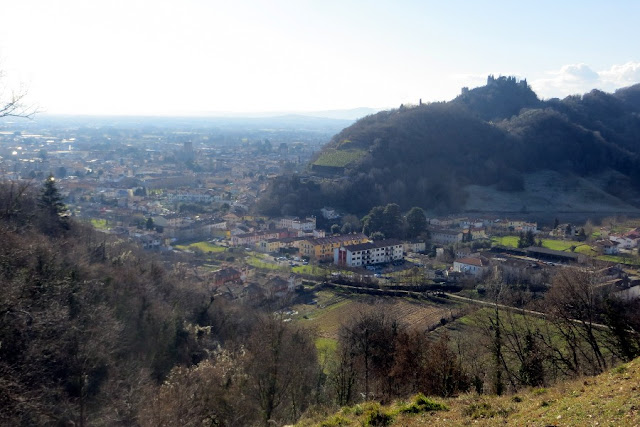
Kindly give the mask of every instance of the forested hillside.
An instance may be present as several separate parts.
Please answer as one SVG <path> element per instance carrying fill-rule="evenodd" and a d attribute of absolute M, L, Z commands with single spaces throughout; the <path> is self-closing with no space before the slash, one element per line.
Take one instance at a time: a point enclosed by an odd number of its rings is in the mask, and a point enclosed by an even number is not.
<path fill-rule="evenodd" d="M 294 420 L 308 406 L 317 368 L 313 335 L 245 306 L 234 306 L 212 297 L 208 284 L 187 273 L 189 268 L 178 259 L 165 260 L 142 252 L 130 243 L 104 235 L 69 218 L 54 182 L 50 178 L 42 189 L 27 184 L 7 183 L 0 185 L 0 375 L 0 425 L 77 425 L 143 425 L 147 426 L 200 425 L 206 420 L 208 425 L 233 426 L 260 425 L 263 419 Z M 278 382 L 265 392 L 264 385 L 271 373 L 270 369 L 279 369 Z M 269 339 L 278 341 L 277 356 L 263 350 L 270 347 Z M 295 364 L 284 366 L 281 360 L 298 360 Z M 291 399 L 296 399 L 291 413 Z"/>
<path fill-rule="evenodd" d="M 360 214 L 367 212 L 372 206 L 397 203 L 405 210 L 414 205 L 436 212 L 464 211 L 471 185 L 490 187 L 507 195 L 526 191 L 527 176 L 538 171 L 554 171 L 568 178 L 585 178 L 594 182 L 597 188 L 627 204 L 640 206 L 640 119 L 639 84 L 610 94 L 595 90 L 582 96 L 571 96 L 564 99 L 539 100 L 526 82 L 504 77 L 489 78 L 486 86 L 467 90 L 451 102 L 414 106 L 406 106 L 365 117 L 336 135 L 310 165 L 310 175 L 323 177 L 310 180 L 296 177 L 279 177 L 268 189 L 259 206 L 264 213 L 303 214 L 325 205 Z"/>

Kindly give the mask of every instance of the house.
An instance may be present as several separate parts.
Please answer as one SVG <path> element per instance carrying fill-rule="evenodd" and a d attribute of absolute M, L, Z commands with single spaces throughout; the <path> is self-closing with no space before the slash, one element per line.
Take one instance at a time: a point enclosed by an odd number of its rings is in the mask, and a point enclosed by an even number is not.
<path fill-rule="evenodd" d="M 264 240 L 260 240 L 256 246 L 259 251 L 266 253 L 274 253 L 278 252 L 281 246 L 281 239 L 266 239 Z"/>
<path fill-rule="evenodd" d="M 241 280 L 241 272 L 231 267 L 227 267 L 218 270 L 213 273 L 213 283 L 215 287 L 217 287 L 227 283 Z"/>
<path fill-rule="evenodd" d="M 469 240 L 474 240 L 486 238 L 488 237 L 486 233 L 486 232 L 485 228 L 481 227 L 470 227 L 469 230 L 471 237 Z"/>
<path fill-rule="evenodd" d="M 352 233 L 350 234 L 338 235 L 328 237 L 302 240 L 297 244 L 301 255 L 304 256 L 321 261 L 327 261 L 332 259 L 334 255 L 334 249 L 338 248 L 342 246 L 364 243 L 369 240 L 363 233 Z"/>
<path fill-rule="evenodd" d="M 608 240 L 612 242 L 617 243 L 618 249 L 631 249 L 637 246 L 638 242 L 637 237 L 635 239 L 633 238 L 634 234 L 627 234 L 623 235 L 617 234 L 609 234 Z"/>
<path fill-rule="evenodd" d="M 261 240 L 274 239 L 289 237 L 289 232 L 284 229 L 277 229 L 273 230 L 267 230 L 249 233 L 240 234 L 231 236 L 231 246 L 254 246 L 258 244 Z"/>
<path fill-rule="evenodd" d="M 337 213 L 335 209 L 328 207 L 323 207 L 321 210 L 322 216 L 326 219 L 334 219 L 339 218 L 339 214 Z"/>
<path fill-rule="evenodd" d="M 403 251 L 406 253 L 411 252 L 418 253 L 422 253 L 426 251 L 426 244 L 424 241 L 418 240 L 411 240 L 413 241 L 408 241 L 403 243 Z"/>
<path fill-rule="evenodd" d="M 342 266 L 357 267 L 386 263 L 403 259 L 403 243 L 394 239 L 388 239 L 372 242 L 368 242 L 343 246 L 334 249 L 334 264 Z"/>
<path fill-rule="evenodd" d="M 281 298 L 289 294 L 294 292 L 297 286 L 301 285 L 301 280 L 294 275 L 290 275 L 288 279 L 285 279 L 279 276 L 274 276 L 269 278 L 265 284 L 265 288 L 268 295 L 272 297 Z"/>
<path fill-rule="evenodd" d="M 432 225 L 439 227 L 450 227 L 454 224 L 455 220 L 451 218 L 433 218 L 429 220 L 429 224 Z"/>
<path fill-rule="evenodd" d="M 310 232 L 316 229 L 316 219 L 313 215 L 304 219 L 296 217 L 287 217 L 281 218 L 278 222 L 278 226 L 281 228 Z"/>
<path fill-rule="evenodd" d="M 432 242 L 445 245 L 457 243 L 463 241 L 464 235 L 463 230 L 438 229 L 434 229 L 430 231 L 431 237 Z"/>
<path fill-rule="evenodd" d="M 604 239 L 599 241 L 595 242 L 595 245 L 598 251 L 605 255 L 615 255 L 619 253 L 619 243 L 610 239 Z"/>
<path fill-rule="evenodd" d="M 470 274 L 476 276 L 476 277 L 481 276 L 486 273 L 489 269 L 489 261 L 482 257 L 471 257 L 467 258 L 462 258 L 454 261 L 453 267 L 453 271 L 456 272 Z"/>

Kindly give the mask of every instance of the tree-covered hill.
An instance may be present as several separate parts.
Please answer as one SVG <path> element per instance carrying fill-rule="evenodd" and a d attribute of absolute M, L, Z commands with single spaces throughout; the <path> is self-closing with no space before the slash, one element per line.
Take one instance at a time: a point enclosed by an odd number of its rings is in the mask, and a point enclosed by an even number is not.
<path fill-rule="evenodd" d="M 508 195 L 526 192 L 527 175 L 540 171 L 554 171 L 565 177 L 587 178 L 632 210 L 640 204 L 640 85 L 618 90 L 613 95 L 595 89 L 586 95 L 541 101 L 526 83 L 511 77 L 490 78 L 486 86 L 467 90 L 450 102 L 401 107 L 365 117 L 334 136 L 309 165 L 311 180 L 281 176 L 269 187 L 259 206 L 263 212 L 273 214 L 304 214 L 326 205 L 356 213 L 365 213 L 373 206 L 396 202 L 404 209 L 417 205 L 434 212 L 464 211 L 470 186 L 485 186 Z"/>

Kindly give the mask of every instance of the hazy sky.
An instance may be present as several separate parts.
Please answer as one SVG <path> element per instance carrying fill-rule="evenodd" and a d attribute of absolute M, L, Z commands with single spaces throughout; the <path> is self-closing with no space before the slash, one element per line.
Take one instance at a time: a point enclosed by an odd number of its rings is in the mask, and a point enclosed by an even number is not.
<path fill-rule="evenodd" d="M 558 97 L 599 88 L 608 91 L 640 81 L 640 1 L 475 1 L 430 1 L 268 0 L 260 1 L 222 0 L 0 0 L 0 69 L 5 71 L 4 83 L 15 87 L 20 82 L 30 88 L 31 99 L 49 113 L 120 114 L 192 114 L 228 112 L 303 111 L 360 107 L 395 107 L 404 103 L 453 99 L 463 86 L 475 87 L 484 83 L 487 74 L 525 76 L 541 98 Z"/>

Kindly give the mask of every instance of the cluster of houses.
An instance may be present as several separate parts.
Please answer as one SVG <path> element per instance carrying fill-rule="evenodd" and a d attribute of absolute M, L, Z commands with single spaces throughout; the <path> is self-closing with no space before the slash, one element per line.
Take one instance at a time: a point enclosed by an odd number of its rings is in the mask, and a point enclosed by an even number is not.
<path fill-rule="evenodd" d="M 239 299 L 249 302 L 254 302 L 258 303 L 266 299 L 282 298 L 293 293 L 298 288 L 301 286 L 301 279 L 295 275 L 291 274 L 287 278 L 277 274 L 273 274 L 263 279 L 259 279 L 252 277 L 247 270 L 243 270 L 230 266 L 226 266 L 214 271 L 210 280 L 211 289 L 215 294 L 232 300 Z"/>
<path fill-rule="evenodd" d="M 633 229 L 624 233 L 611 233 L 605 228 L 601 228 L 601 240 L 595 242 L 596 247 L 603 253 L 609 255 L 616 255 L 622 250 L 631 250 L 639 247 L 640 241 L 640 228 Z"/>
<path fill-rule="evenodd" d="M 482 239 L 486 239 L 490 234 L 525 233 L 529 232 L 538 233 L 537 223 L 518 220 L 490 219 L 477 219 L 465 217 L 447 217 L 445 218 L 435 218 L 429 219 L 431 241 L 435 244 L 448 245 Z"/>

